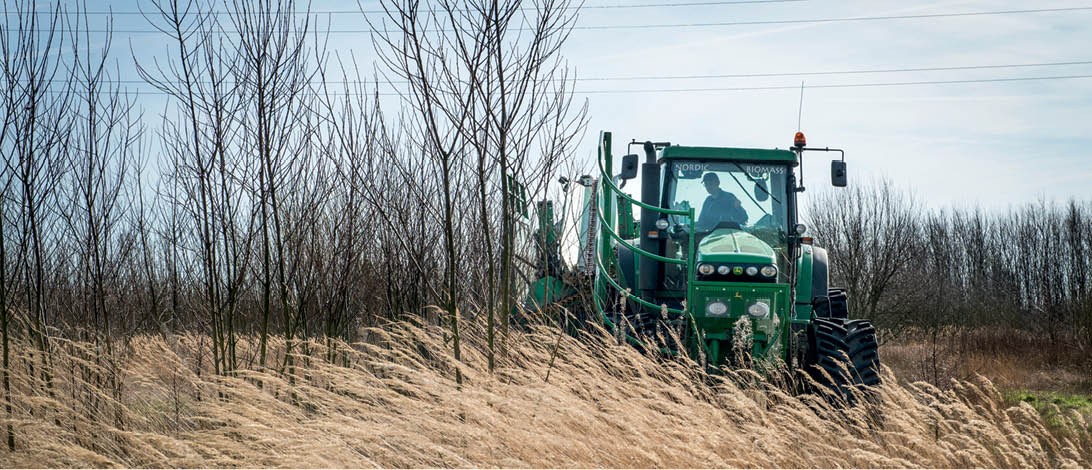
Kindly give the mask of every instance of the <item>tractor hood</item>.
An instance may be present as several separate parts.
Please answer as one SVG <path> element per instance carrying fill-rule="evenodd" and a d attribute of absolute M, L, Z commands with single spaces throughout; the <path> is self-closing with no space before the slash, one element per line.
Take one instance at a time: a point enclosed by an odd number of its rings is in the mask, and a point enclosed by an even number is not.
<path fill-rule="evenodd" d="M 697 248 L 697 258 L 699 262 L 728 263 L 768 264 L 776 264 L 776 255 L 774 250 L 770 245 L 746 231 L 732 228 L 720 228 L 703 237 Z"/>

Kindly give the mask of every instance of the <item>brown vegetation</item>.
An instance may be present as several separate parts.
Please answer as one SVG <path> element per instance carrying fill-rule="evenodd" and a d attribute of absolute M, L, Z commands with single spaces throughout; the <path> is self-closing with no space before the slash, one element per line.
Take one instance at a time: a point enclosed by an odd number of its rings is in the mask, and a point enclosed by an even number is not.
<path fill-rule="evenodd" d="M 1092 427 L 1078 415 L 1070 414 L 1065 428 L 1049 428 L 1028 404 L 1006 407 L 997 389 L 985 378 L 956 382 L 946 392 L 922 382 L 898 386 L 891 376 L 878 393 L 881 404 L 838 410 L 811 396 L 794 397 L 746 372 L 710 378 L 691 362 L 648 357 L 604 334 L 575 339 L 547 327 L 517 334 L 509 355 L 489 374 L 483 322 L 470 322 L 465 337 L 462 364 L 452 359 L 441 328 L 397 324 L 361 332 L 366 341 L 330 351 L 312 342 L 300 348 L 294 380 L 274 372 L 245 369 L 221 377 L 212 373 L 206 336 L 134 337 L 120 346 L 116 360 L 102 364 L 90 343 L 58 342 L 55 358 L 55 395 L 46 394 L 26 372 L 32 347 L 22 343 L 16 348 L 15 425 L 19 437 L 35 444 L 0 453 L 4 466 L 246 466 L 521 467 L 1071 467 L 1092 465 Z M 87 373 L 116 366 L 122 378 L 118 401 Z M 240 357 L 254 361 L 258 342 L 250 336 L 239 343 Z M 457 386 L 450 369 L 461 366 L 465 383 Z M 284 340 L 271 341 L 269 350 L 284 353 Z M 555 344 L 561 344 L 555 361 L 550 361 Z"/>
<path fill-rule="evenodd" d="M 1003 328 L 958 329 L 950 328 L 942 332 L 935 344 L 930 336 L 921 331 L 909 331 L 883 345 L 884 363 L 892 369 L 901 381 L 908 382 L 923 380 L 942 385 L 955 380 L 969 380 L 978 375 L 987 377 L 1003 390 L 1053 391 L 1074 394 L 1092 395 L 1092 355 L 1075 345 L 1045 347 L 1040 335 L 1032 332 Z"/>

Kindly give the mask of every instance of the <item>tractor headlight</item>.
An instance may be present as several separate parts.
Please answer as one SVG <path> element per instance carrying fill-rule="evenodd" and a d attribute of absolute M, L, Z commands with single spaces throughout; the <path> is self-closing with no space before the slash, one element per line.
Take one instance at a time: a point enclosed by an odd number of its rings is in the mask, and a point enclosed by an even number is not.
<path fill-rule="evenodd" d="M 669 224 L 668 220 L 665 218 L 661 218 L 656 220 L 655 225 L 657 229 L 661 230 L 665 230 L 668 228 Z"/>
<path fill-rule="evenodd" d="M 730 267 L 726 265 L 722 265 L 717 268 L 717 273 L 723 275 L 727 275 L 730 271 Z"/>
<path fill-rule="evenodd" d="M 757 267 L 753 266 L 749 266 L 745 269 L 745 273 L 749 276 L 755 276 L 758 274 L 759 270 Z"/>
<path fill-rule="evenodd" d="M 776 276 L 777 272 L 777 268 L 772 265 L 768 265 L 761 268 L 761 274 L 766 277 L 772 277 Z"/>
<path fill-rule="evenodd" d="M 707 315 L 712 316 L 722 316 L 726 314 L 728 310 L 728 306 L 724 303 L 720 301 L 715 301 L 707 304 L 706 311 Z"/>
<path fill-rule="evenodd" d="M 702 263 L 698 265 L 698 273 L 702 275 L 712 275 L 715 270 L 714 265 L 706 263 Z"/>
<path fill-rule="evenodd" d="M 747 313 L 751 316 L 757 318 L 761 318 L 765 317 L 770 314 L 770 309 L 769 304 L 763 301 L 757 301 L 748 306 Z"/>

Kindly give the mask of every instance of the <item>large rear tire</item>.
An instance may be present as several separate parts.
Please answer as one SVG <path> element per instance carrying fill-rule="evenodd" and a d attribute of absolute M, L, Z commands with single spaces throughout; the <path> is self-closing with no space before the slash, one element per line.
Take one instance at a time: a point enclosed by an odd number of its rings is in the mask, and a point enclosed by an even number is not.
<path fill-rule="evenodd" d="M 874 386 L 880 384 L 878 345 L 875 329 L 868 320 L 850 320 L 845 322 L 845 326 L 847 333 L 846 340 L 848 355 L 851 362 L 850 372 L 853 374 L 854 384 L 859 385 Z"/>
<path fill-rule="evenodd" d="M 835 288 L 828 290 L 826 296 L 815 297 L 813 300 L 813 310 L 816 317 L 825 318 L 833 318 L 848 319 L 848 299 L 844 290 Z"/>
<path fill-rule="evenodd" d="M 804 367 L 816 391 L 853 405 L 861 393 L 867 393 L 866 386 L 874 386 L 880 384 L 878 347 L 874 328 L 868 320 L 849 320 L 842 318 L 815 318 L 808 328 L 808 346 Z"/>
<path fill-rule="evenodd" d="M 848 300 L 847 295 L 843 289 L 833 288 L 828 290 L 828 310 L 830 318 L 835 318 L 848 319 Z"/>
<path fill-rule="evenodd" d="M 846 340 L 847 333 L 841 320 L 828 318 L 815 318 L 807 329 L 808 344 L 805 362 L 805 370 L 814 384 L 821 388 L 839 392 L 849 381 L 843 364 L 849 358 L 846 354 L 848 347 Z"/>

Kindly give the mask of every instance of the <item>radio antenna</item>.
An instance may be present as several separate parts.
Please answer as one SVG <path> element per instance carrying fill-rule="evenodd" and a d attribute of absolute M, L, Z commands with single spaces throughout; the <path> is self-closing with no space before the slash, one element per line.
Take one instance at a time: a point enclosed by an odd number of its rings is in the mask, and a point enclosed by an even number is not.
<path fill-rule="evenodd" d="M 798 114 L 798 125 L 797 132 L 801 132 L 802 110 L 804 90 L 804 82 L 802 79 L 801 84 Z"/>

